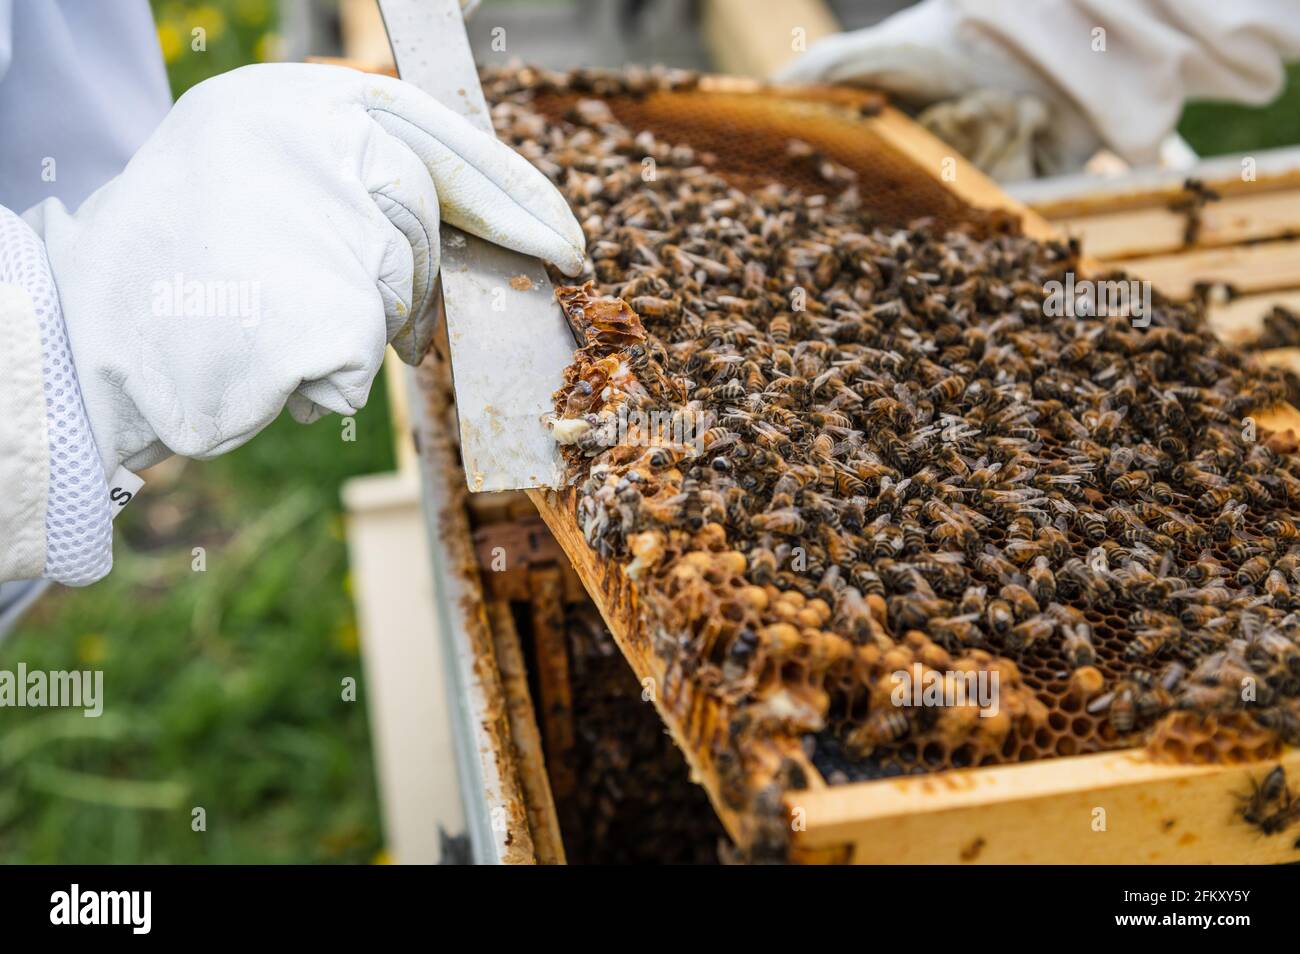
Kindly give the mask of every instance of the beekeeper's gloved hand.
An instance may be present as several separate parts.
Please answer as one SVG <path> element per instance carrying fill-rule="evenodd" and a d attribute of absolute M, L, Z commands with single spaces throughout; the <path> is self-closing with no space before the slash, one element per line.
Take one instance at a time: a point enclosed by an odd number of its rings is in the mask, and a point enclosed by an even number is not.
<path fill-rule="evenodd" d="M 120 465 L 135 471 L 172 454 L 206 459 L 238 447 L 275 419 L 286 405 L 304 423 L 329 410 L 349 415 L 364 405 L 388 342 L 409 364 L 420 360 L 431 338 L 439 258 L 439 219 L 577 274 L 585 249 L 581 229 L 555 187 L 522 157 L 406 83 L 336 67 L 282 64 L 247 67 L 204 82 L 184 95 L 122 173 L 95 193 L 73 214 L 51 199 L 24 216 L 42 239 L 58 297 L 37 309 L 45 355 L 44 395 L 55 386 L 62 411 L 50 406 L 40 437 L 52 439 L 48 506 L 69 486 L 96 483 L 79 502 L 79 526 L 100 520 L 107 507 L 102 480 Z M 57 527 L 40 543 L 31 511 L 25 524 L 0 504 L 0 532 L 19 522 L 33 543 L 19 569 L 86 583 L 108 570 L 107 529 L 72 546 L 80 555 L 72 572 L 54 573 L 33 561 L 48 555 L 50 538 L 64 539 Z M 61 428 L 54 416 L 82 403 L 101 473 L 59 475 L 58 455 L 78 452 L 76 434 Z M 65 325 L 72 367 L 48 356 L 62 342 Z M 13 557 L 0 552 L 0 579 L 19 575 Z M 45 473 L 28 434 L 22 459 Z M 31 367 L 3 368 L 9 356 L 0 351 L 0 368 L 31 379 Z"/>
<path fill-rule="evenodd" d="M 1161 142 L 1173 131 L 1187 98 L 1212 98 L 1259 104 L 1272 100 L 1283 87 L 1284 63 L 1300 57 L 1300 23 L 1291 0 L 1256 0 L 1249 4 L 1197 0 L 925 0 L 871 28 L 826 38 L 795 58 L 776 78 L 783 82 L 849 82 L 877 88 L 922 111 L 920 119 L 995 175 L 1007 178 L 1026 168 L 1045 175 L 1079 168 L 1102 144 L 1134 164 L 1155 162 Z"/>
<path fill-rule="evenodd" d="M 792 61 L 775 79 L 788 83 L 850 83 L 882 90 L 906 107 L 920 110 L 919 120 L 995 178 L 1015 178 L 1021 171 L 1032 177 L 1035 167 L 1050 172 L 1083 164 L 1101 143 L 1089 120 L 1030 63 L 1013 54 L 1000 35 L 973 28 L 961 0 L 925 0 L 870 28 L 824 38 Z"/>

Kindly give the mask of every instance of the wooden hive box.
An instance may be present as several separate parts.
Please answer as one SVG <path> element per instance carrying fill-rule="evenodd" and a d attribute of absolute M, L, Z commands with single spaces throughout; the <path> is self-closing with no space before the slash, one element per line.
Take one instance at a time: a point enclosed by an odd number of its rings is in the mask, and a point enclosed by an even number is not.
<path fill-rule="evenodd" d="M 1231 766 L 1160 765 L 1137 749 L 830 786 L 805 756 L 799 738 L 770 738 L 770 761 L 798 764 L 806 787 L 784 794 L 789 859 L 796 862 L 865 863 L 1140 863 L 1279 862 L 1300 860 L 1300 842 L 1285 836 L 1265 838 L 1239 818 L 1240 798 L 1276 764 L 1300 774 L 1300 751 L 1287 750 L 1277 761 Z M 507 603 L 512 598 L 536 599 L 534 587 L 572 587 L 574 578 L 549 549 L 533 558 L 538 572 L 485 584 L 473 552 L 470 513 L 475 511 L 502 529 L 531 523 L 519 510 L 519 495 L 499 495 L 471 504 L 448 431 L 446 378 L 435 356 L 414 377 L 410 415 L 441 562 L 448 568 L 461 642 L 460 683 L 481 769 L 477 778 L 491 816 L 505 820 L 490 833 L 501 861 L 527 863 L 564 861 L 551 788 L 565 784 L 563 767 L 542 755 L 563 744 L 539 728 Z M 610 105 L 626 121 L 735 158 L 729 173 L 740 187 L 780 178 L 784 142 L 801 138 L 852 168 L 869 171 L 873 188 L 865 197 L 886 224 L 900 225 L 924 215 L 950 225 L 992 214 L 1017 216 L 1024 233 L 1043 240 L 1062 236 L 1061 223 L 1085 237 L 1110 234 L 1082 228 L 1069 205 L 1052 206 L 1054 223 L 1017 201 L 937 139 L 873 95 L 820 90 L 779 97 L 750 80 L 708 77 L 691 93 L 666 93 Z M 532 502 L 602 615 L 637 678 L 657 686 L 653 703 L 733 839 L 743 847 L 757 838 L 756 821 L 728 799 L 716 756 L 730 713 L 657 655 L 640 610 L 636 588 L 617 564 L 602 562 L 586 544 L 575 520 L 575 493 L 529 491 Z M 1263 428 L 1282 429 L 1300 424 L 1296 409 L 1282 405 L 1256 417 Z M 1121 257 L 1086 267 L 1126 266 L 1141 277 L 1145 261 Z M 541 693 L 564 693 L 563 677 L 542 673 Z M 558 115 L 568 104 L 558 100 L 549 105 Z M 1172 297 L 1187 292 L 1182 277 Z"/>

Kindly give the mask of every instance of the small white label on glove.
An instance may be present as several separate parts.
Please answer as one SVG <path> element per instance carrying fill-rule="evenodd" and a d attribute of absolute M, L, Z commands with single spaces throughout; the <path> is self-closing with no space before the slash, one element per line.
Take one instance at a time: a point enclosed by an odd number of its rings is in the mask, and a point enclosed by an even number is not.
<path fill-rule="evenodd" d="M 143 479 L 119 465 L 109 483 L 109 494 L 112 517 L 116 517 L 134 497 L 144 483 Z"/>

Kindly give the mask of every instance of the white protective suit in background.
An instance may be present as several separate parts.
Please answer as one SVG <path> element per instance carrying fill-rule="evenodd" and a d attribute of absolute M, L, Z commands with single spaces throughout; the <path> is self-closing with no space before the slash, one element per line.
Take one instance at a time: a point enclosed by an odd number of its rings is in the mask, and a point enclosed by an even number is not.
<path fill-rule="evenodd" d="M 925 108 L 919 119 L 997 179 L 1010 180 L 1075 171 L 1103 145 L 1133 165 L 1155 163 L 1161 144 L 1174 130 L 1187 99 L 1213 99 L 1261 105 L 1275 98 L 1285 84 L 1284 64 L 1300 59 L 1300 4 L 1292 0 L 925 0 L 870 28 L 825 38 L 794 58 L 776 78 L 789 83 L 852 83 L 887 91 L 907 105 Z"/>

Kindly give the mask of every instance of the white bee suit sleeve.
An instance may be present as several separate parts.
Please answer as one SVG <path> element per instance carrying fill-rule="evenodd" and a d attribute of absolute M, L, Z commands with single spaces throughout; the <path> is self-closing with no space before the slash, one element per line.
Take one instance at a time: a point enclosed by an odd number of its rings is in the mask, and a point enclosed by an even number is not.
<path fill-rule="evenodd" d="M 850 82 L 879 87 L 919 106 L 967 96 L 977 90 L 994 90 L 1036 98 L 1047 107 L 1044 121 L 1034 130 L 1051 172 L 1078 167 L 1102 144 L 1134 164 L 1155 162 L 1161 142 L 1173 131 L 1187 99 L 1204 98 L 1263 105 L 1278 95 L 1284 83 L 1284 64 L 1300 58 L 1300 5 L 1290 0 L 925 0 L 876 26 L 824 39 L 794 60 L 777 78 L 790 82 Z"/>
<path fill-rule="evenodd" d="M 109 509 L 105 478 L 82 401 L 56 289 L 41 240 L 15 213 L 53 196 L 73 208 L 120 171 L 167 113 L 171 99 L 148 0 L 0 0 L 0 581 L 45 578 L 31 583 L 0 584 L 0 636 L 49 579 L 75 585 L 92 582 L 108 572 L 112 561 Z"/>
<path fill-rule="evenodd" d="M 148 0 L 0 0 L 0 205 L 20 211 L 53 196 L 74 209 L 94 190 L 118 173 L 166 114 L 172 100 Z"/>
<path fill-rule="evenodd" d="M 57 293 L 44 248 L 36 234 L 14 212 L 0 207 L 0 528 L 0 580 L 45 578 L 80 586 L 101 578 L 112 567 L 111 524 L 108 490 L 83 403 Z"/>

